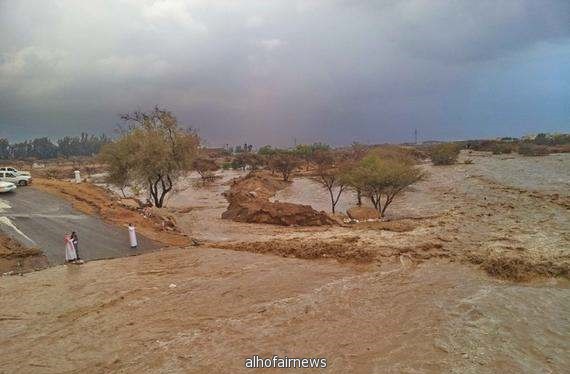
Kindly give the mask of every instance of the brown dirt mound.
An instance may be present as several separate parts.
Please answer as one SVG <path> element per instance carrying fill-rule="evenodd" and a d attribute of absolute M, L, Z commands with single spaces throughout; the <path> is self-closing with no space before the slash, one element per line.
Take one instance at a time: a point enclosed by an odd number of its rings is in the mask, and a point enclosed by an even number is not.
<path fill-rule="evenodd" d="M 240 222 L 274 224 L 288 226 L 315 226 L 332 225 L 336 224 L 336 220 L 330 217 L 324 212 L 319 212 L 315 210 L 310 206 L 278 202 L 272 202 L 261 199 L 253 199 L 237 203 L 231 202 L 227 211 L 222 214 L 222 218 L 229 219 Z"/>
<path fill-rule="evenodd" d="M 347 214 L 350 219 L 358 221 L 365 221 L 370 220 L 379 219 L 379 214 L 377 210 L 373 208 L 367 207 L 352 207 L 347 210 Z"/>
<path fill-rule="evenodd" d="M 89 183 L 83 183 L 77 184 L 65 181 L 39 178 L 34 181 L 34 187 L 61 196 L 72 203 L 75 208 L 87 214 L 96 215 L 101 216 L 105 221 L 119 225 L 126 225 L 133 222 L 139 232 L 150 239 L 170 245 L 185 245 L 189 244 L 189 238 L 173 230 L 172 225 L 172 219 L 159 213 L 159 210 L 153 210 L 149 211 L 130 209 L 120 204 L 119 199 L 115 198 L 102 188 Z"/>
<path fill-rule="evenodd" d="M 222 219 L 229 219 L 240 222 L 274 224 L 288 226 L 317 226 L 337 224 L 337 220 L 330 217 L 327 213 L 314 210 L 311 206 L 279 202 L 270 202 L 269 198 L 275 194 L 278 190 L 286 187 L 288 183 L 276 179 L 265 173 L 250 173 L 250 174 L 233 182 L 229 191 L 224 194 L 229 203 L 228 209 L 222 215 Z"/>
<path fill-rule="evenodd" d="M 11 271 L 23 272 L 43 268 L 47 266 L 47 259 L 39 249 L 35 248 L 28 248 L 11 238 L 0 234 L 0 273 L 3 273 Z"/>
<path fill-rule="evenodd" d="M 229 191 L 225 194 L 228 199 L 233 193 L 248 193 L 258 198 L 269 199 L 278 191 L 288 186 L 290 182 L 286 182 L 277 178 L 266 172 L 252 172 L 243 177 L 233 180 Z"/>
<path fill-rule="evenodd" d="M 28 257 L 33 256 L 41 255 L 42 252 L 36 248 L 29 248 L 24 246 L 15 240 L 9 237 L 5 236 L 0 236 L 0 258 Z"/>

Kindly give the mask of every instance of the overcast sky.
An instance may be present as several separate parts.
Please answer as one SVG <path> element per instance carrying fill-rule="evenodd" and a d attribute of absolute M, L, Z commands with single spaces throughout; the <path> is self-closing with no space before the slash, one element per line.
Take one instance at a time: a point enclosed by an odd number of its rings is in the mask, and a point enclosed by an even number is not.
<path fill-rule="evenodd" d="M 107 0 L 0 0 L 0 135 L 17 141 L 27 137 L 72 135 L 83 131 L 112 134 L 120 113 L 160 105 L 173 111 L 184 125 L 195 127 L 210 145 L 241 143 L 291 145 L 295 137 L 298 142 L 323 141 L 339 145 L 357 141 L 374 143 L 410 141 L 416 127 L 421 139 L 456 139 L 560 131 L 570 132 L 570 1 L 566 0 L 455 0 L 278 0 Z"/>

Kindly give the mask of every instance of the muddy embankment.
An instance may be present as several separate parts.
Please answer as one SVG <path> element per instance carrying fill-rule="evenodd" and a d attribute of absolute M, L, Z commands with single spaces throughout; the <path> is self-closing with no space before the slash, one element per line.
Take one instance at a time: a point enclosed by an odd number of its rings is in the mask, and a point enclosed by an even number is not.
<path fill-rule="evenodd" d="M 26 247 L 10 237 L 4 235 L 0 235 L 0 274 L 21 274 L 25 272 L 42 269 L 48 266 L 47 257 L 39 249 Z"/>
<path fill-rule="evenodd" d="M 141 234 L 150 239 L 167 245 L 182 246 L 190 243 L 189 237 L 179 232 L 173 218 L 159 209 L 144 208 L 135 204 L 128 204 L 124 199 L 120 199 L 102 188 L 90 183 L 82 183 L 78 184 L 62 180 L 37 178 L 34 183 L 34 187 L 50 193 L 59 195 L 72 203 L 73 207 L 86 214 L 97 215 L 109 223 L 117 225 L 125 225 L 132 222 Z"/>
<path fill-rule="evenodd" d="M 317 211 L 308 205 L 279 202 L 272 202 L 268 200 L 278 191 L 286 187 L 288 183 L 277 179 L 266 173 L 251 173 L 246 176 L 235 180 L 228 191 L 224 194 L 229 203 L 228 209 L 222 214 L 222 218 L 229 219 L 239 222 L 273 224 L 287 226 L 314 226 L 333 225 L 339 222 L 323 211 Z"/>
<path fill-rule="evenodd" d="M 376 262 L 383 262 L 386 258 L 391 262 L 399 260 L 403 264 L 415 263 L 432 258 L 450 258 L 450 253 L 438 242 L 426 242 L 408 246 L 394 246 L 378 244 L 354 235 L 350 236 L 341 236 L 324 239 L 320 238 L 300 238 L 280 239 L 258 242 L 219 243 L 217 247 L 257 253 L 270 253 L 285 257 L 291 257 L 307 259 L 316 259 L 331 258 L 343 262 L 363 263 Z"/>

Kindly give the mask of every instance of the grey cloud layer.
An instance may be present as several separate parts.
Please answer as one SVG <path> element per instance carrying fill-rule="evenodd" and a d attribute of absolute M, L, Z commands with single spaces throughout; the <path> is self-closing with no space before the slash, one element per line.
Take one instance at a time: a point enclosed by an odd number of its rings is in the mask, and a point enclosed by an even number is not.
<path fill-rule="evenodd" d="M 525 123 L 520 113 L 509 115 L 516 107 L 491 100 L 481 100 L 481 85 L 500 85 L 499 92 L 512 79 L 525 80 L 521 90 L 553 77 L 547 73 L 563 63 L 570 50 L 570 1 L 436 1 L 418 0 L 388 1 L 230 1 L 184 0 L 56 1 L 0 0 L 0 136 L 17 137 L 64 134 L 84 130 L 109 132 L 117 121 L 117 113 L 161 104 L 175 111 L 182 121 L 197 128 L 213 144 L 243 141 L 288 144 L 294 137 L 301 141 L 324 140 L 339 144 L 354 140 L 387 141 L 407 140 L 414 126 L 428 137 L 483 136 L 495 128 L 497 134 L 512 130 L 531 131 L 542 127 L 555 130 L 570 124 L 569 115 L 563 104 L 569 95 L 555 84 L 533 100 L 547 100 L 545 108 L 534 106 L 527 117 L 539 122 Z M 562 65 L 556 76 L 568 86 L 570 71 Z M 543 71 L 535 72 L 546 55 L 550 59 Z M 520 74 L 506 79 L 506 72 L 522 70 Z M 528 75 L 524 70 L 529 60 L 540 62 L 528 67 Z M 473 110 L 474 101 L 482 108 Z"/>

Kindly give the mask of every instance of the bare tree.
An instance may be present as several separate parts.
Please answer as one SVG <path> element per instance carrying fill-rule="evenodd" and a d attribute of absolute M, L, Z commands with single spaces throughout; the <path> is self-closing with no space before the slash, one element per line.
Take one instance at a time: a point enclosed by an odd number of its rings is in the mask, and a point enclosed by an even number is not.
<path fill-rule="evenodd" d="M 291 174 L 300 164 L 299 160 L 293 152 L 285 150 L 282 150 L 270 156 L 269 164 L 271 169 L 279 172 L 282 176 L 284 181 L 288 181 Z"/>
<path fill-rule="evenodd" d="M 317 180 L 322 186 L 326 188 L 329 193 L 331 204 L 331 209 L 332 213 L 335 213 L 336 207 L 342 193 L 346 190 L 348 186 L 342 176 L 343 175 L 342 168 L 336 166 L 333 154 L 330 150 L 319 150 L 314 152 L 311 158 L 313 162 L 317 165 Z"/>
<path fill-rule="evenodd" d="M 192 167 L 200 176 L 203 181 L 211 180 L 214 176 L 213 172 L 219 170 L 219 167 L 215 161 L 209 158 L 203 157 L 199 157 L 194 159 L 192 163 Z"/>

